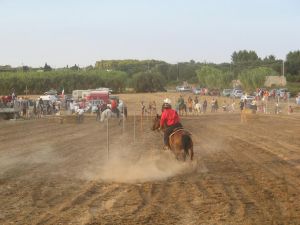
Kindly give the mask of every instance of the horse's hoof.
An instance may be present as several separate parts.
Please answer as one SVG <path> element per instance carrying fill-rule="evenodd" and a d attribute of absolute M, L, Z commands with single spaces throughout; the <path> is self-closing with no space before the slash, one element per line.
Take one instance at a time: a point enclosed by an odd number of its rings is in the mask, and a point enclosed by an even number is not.
<path fill-rule="evenodd" d="M 167 146 L 164 146 L 163 149 L 164 151 L 169 150 L 171 149 Z"/>

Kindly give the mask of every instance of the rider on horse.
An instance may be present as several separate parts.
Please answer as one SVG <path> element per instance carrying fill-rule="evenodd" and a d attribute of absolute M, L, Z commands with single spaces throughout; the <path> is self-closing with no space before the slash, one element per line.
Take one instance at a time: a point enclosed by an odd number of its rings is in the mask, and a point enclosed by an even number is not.
<path fill-rule="evenodd" d="M 164 149 L 168 149 L 170 148 L 169 143 L 169 137 L 173 131 L 177 128 L 182 128 L 182 124 L 180 122 L 179 116 L 177 112 L 171 108 L 171 100 L 167 98 L 164 101 L 163 107 L 163 111 L 161 115 L 160 125 L 160 129 L 164 128 L 165 126 L 164 139 Z"/>
<path fill-rule="evenodd" d="M 119 113 L 120 115 L 119 109 L 117 107 L 117 101 L 114 99 L 112 99 L 111 102 L 111 110 L 112 112 L 117 114 L 117 118 L 119 118 Z"/>

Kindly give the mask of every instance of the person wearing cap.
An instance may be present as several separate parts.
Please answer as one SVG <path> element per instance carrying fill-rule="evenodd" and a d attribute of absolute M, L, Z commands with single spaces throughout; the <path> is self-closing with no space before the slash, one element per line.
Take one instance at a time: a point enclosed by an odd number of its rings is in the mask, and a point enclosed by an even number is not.
<path fill-rule="evenodd" d="M 117 118 L 119 118 L 119 113 L 120 115 L 119 109 L 117 107 L 117 101 L 114 99 L 112 99 L 111 102 L 111 110 L 112 112 L 117 114 Z"/>
<path fill-rule="evenodd" d="M 168 149 L 170 148 L 169 143 L 169 135 L 176 129 L 174 128 L 179 128 L 183 127 L 181 123 L 180 124 L 180 119 L 178 114 L 171 106 L 171 100 L 167 98 L 164 101 L 163 107 L 163 111 L 161 115 L 160 125 L 160 129 L 161 129 L 165 128 L 164 137 L 164 149 Z"/>

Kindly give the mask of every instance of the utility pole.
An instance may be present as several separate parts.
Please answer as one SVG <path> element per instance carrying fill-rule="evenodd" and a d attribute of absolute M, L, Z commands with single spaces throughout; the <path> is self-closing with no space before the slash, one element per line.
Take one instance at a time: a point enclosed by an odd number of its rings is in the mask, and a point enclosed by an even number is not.
<path fill-rule="evenodd" d="M 283 78 L 285 75 L 284 62 L 284 60 L 282 60 L 282 72 Z"/>
<path fill-rule="evenodd" d="M 179 81 L 179 63 L 177 63 L 177 81 Z"/>

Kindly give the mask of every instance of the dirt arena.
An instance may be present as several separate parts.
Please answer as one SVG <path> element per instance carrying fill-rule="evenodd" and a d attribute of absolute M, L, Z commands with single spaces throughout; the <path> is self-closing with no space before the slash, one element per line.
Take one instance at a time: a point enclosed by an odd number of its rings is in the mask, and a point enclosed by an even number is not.
<path fill-rule="evenodd" d="M 145 100 L 146 102 L 154 96 L 157 101 L 165 97 L 166 93 L 154 95 L 125 95 L 121 97 L 127 102 L 130 116 L 126 122 L 124 132 L 116 121 L 110 120 L 110 148 L 108 160 L 106 125 L 95 121 L 95 117 L 86 117 L 83 124 L 60 123 L 52 120 L 0 121 L 0 224 L 121 224 L 176 224 L 180 225 L 199 224 L 300 224 L 300 115 L 261 115 L 245 124 L 241 124 L 239 113 L 219 113 L 196 116 L 182 117 L 182 124 L 193 134 L 195 159 L 193 163 L 184 163 L 174 160 L 172 154 L 162 150 L 162 134 L 150 130 L 151 120 L 146 118 L 141 122 L 140 117 L 136 117 L 136 141 L 134 142 L 133 111 L 138 112 L 139 106 L 135 101 Z"/>

